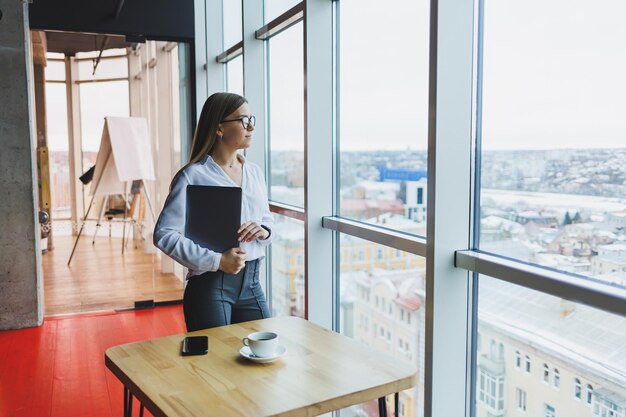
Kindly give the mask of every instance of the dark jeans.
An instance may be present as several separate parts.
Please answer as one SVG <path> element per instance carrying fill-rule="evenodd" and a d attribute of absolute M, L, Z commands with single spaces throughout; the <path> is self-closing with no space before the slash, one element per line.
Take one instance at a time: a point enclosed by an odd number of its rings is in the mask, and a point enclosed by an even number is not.
<path fill-rule="evenodd" d="M 229 274 L 219 270 L 215 272 L 209 272 L 189 278 L 184 294 L 183 303 L 184 313 L 187 331 L 192 331 L 270 317 L 270 313 L 266 299 L 259 281 L 259 260 L 247 261 L 244 268 L 236 275 Z"/>

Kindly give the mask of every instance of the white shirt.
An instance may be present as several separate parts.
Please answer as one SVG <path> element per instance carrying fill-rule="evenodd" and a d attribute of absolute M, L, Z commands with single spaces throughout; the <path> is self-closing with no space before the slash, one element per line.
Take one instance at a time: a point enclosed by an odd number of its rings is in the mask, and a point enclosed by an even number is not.
<path fill-rule="evenodd" d="M 170 192 L 167 198 L 154 230 L 154 245 L 176 261 L 189 269 L 188 277 L 201 274 L 205 272 L 218 270 L 222 254 L 202 247 L 185 237 L 186 201 L 186 185 L 205 185 L 235 187 L 239 187 L 209 155 L 202 160 L 183 169 L 172 182 Z M 263 173 L 257 165 L 246 161 L 243 155 L 239 155 L 243 163 L 241 224 L 250 221 L 255 221 L 271 230 L 273 222 L 269 207 L 266 188 Z M 250 261 L 264 257 L 265 253 L 264 247 L 270 244 L 273 236 L 270 231 L 270 236 L 265 240 L 255 240 L 251 242 L 241 242 L 240 247 L 246 251 L 246 260 Z"/>

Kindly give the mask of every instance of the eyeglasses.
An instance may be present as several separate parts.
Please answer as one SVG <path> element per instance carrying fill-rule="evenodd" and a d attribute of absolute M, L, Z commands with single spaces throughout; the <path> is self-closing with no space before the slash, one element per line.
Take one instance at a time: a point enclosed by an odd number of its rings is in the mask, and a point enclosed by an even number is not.
<path fill-rule="evenodd" d="M 243 128 L 247 130 L 250 126 L 254 127 L 255 125 L 256 120 L 254 115 L 249 115 L 251 116 L 243 116 L 239 118 L 227 120 L 224 120 L 220 123 L 232 122 L 237 121 L 241 121 Z"/>

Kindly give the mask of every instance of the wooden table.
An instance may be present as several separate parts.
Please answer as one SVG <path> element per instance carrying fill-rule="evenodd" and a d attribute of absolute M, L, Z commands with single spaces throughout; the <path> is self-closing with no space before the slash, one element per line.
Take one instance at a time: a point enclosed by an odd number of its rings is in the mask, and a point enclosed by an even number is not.
<path fill-rule="evenodd" d="M 313 416 L 379 398 L 379 410 L 382 415 L 386 415 L 385 396 L 394 393 L 401 391 L 415 386 L 417 379 L 416 371 L 410 363 L 401 361 L 363 345 L 352 339 L 296 317 L 277 317 L 193 332 L 188 335 L 207 335 L 209 339 L 209 351 L 206 356 L 180 356 L 181 342 L 185 334 L 154 339 L 110 348 L 105 353 L 105 364 L 125 386 L 125 415 L 132 411 L 132 399 L 134 395 L 141 403 L 141 412 L 144 406 L 156 417 L 237 416 Z M 276 331 L 280 338 L 279 343 L 287 348 L 285 355 L 276 361 L 268 364 L 253 363 L 239 355 L 243 337 L 254 331 Z"/>

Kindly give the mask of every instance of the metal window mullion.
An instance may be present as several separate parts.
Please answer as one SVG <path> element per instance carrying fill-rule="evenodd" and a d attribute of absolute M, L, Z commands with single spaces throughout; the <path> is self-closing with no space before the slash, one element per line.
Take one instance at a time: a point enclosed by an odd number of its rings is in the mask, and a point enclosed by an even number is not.
<path fill-rule="evenodd" d="M 336 290 L 334 268 L 334 237 L 332 232 L 323 228 L 321 220 L 323 216 L 333 213 L 333 99 L 333 18 L 332 13 L 333 3 L 329 1 L 306 0 L 304 7 L 304 56 L 305 162 L 305 275 L 307 307 L 307 319 L 330 329 L 334 328 Z"/>
<path fill-rule="evenodd" d="M 587 277 L 549 269 L 539 266 L 531 265 L 521 261 L 506 258 L 496 255 L 472 250 L 456 251 L 455 256 L 457 268 L 461 268 L 508 282 L 558 297 L 577 302 L 605 311 L 622 316 L 626 315 L 626 289 L 593 280 Z"/>
<path fill-rule="evenodd" d="M 79 225 L 79 219 L 84 218 L 84 199 L 83 186 L 78 178 L 82 170 L 82 150 L 81 127 L 80 97 L 79 86 L 73 82 L 78 76 L 78 64 L 74 57 L 66 56 L 65 61 L 66 93 L 68 132 L 68 146 L 69 166 L 71 205 L 71 219 L 73 225 Z M 72 227 L 72 233 L 76 235 L 77 229 Z"/>
<path fill-rule="evenodd" d="M 305 2 L 302 1 L 287 11 L 259 29 L 255 33 L 255 37 L 260 40 L 267 40 L 303 20 L 304 16 Z"/>
<path fill-rule="evenodd" d="M 427 245 L 425 237 L 414 236 L 398 231 L 392 230 L 377 226 L 339 217 L 324 217 L 322 220 L 323 227 L 329 229 L 375 243 L 424 257 L 426 256 Z"/>
<path fill-rule="evenodd" d="M 271 212 L 300 221 L 306 221 L 304 209 L 299 207 L 293 206 L 287 204 L 270 201 L 269 203 Z"/>
<path fill-rule="evenodd" d="M 473 401 L 470 397 L 471 345 L 472 280 L 468 279 L 468 272 L 454 267 L 454 252 L 460 248 L 469 248 L 471 225 L 470 185 L 472 180 L 471 173 L 473 46 L 473 2 L 469 0 L 433 0 L 431 4 L 430 35 L 428 156 L 428 191 L 427 224 L 426 291 L 425 400 L 425 415 L 433 417 L 467 416 Z"/>
<path fill-rule="evenodd" d="M 260 27 L 263 23 L 263 2 L 256 0 L 242 0 L 242 7 L 243 77 L 244 87 L 244 94 L 248 101 L 251 111 L 256 115 L 256 123 L 252 145 L 245 152 L 246 158 L 260 166 L 265 174 L 266 182 L 269 182 L 269 171 L 267 165 L 267 128 L 266 85 L 265 48 L 264 42 L 257 40 L 254 33 L 256 28 Z M 267 297 L 271 303 L 271 285 L 270 281 L 271 259 L 271 247 L 266 250 L 267 260 L 264 268 L 261 272 L 261 281 L 266 291 Z M 217 63 L 215 65 L 225 66 Z"/>
<path fill-rule="evenodd" d="M 474 83 L 473 94 L 474 99 L 473 104 L 475 110 L 472 114 L 473 118 L 472 158 L 471 156 L 472 166 L 471 176 L 473 180 L 471 184 L 472 201 L 471 206 L 471 220 L 472 224 L 470 235 L 471 248 L 478 248 L 480 235 L 480 205 L 482 154 L 482 123 L 483 55 L 483 26 L 484 16 L 483 9 L 484 1 L 476 0 L 474 6 L 474 21 L 477 29 L 474 33 L 475 55 L 473 60 L 475 70 L 473 82 Z M 470 322 L 469 329 L 473 336 L 478 334 L 478 327 L 479 323 L 478 316 L 479 276 L 475 271 L 468 275 L 471 280 L 471 310 L 468 310 Z M 469 380 L 468 395 L 470 399 L 475 399 L 477 390 L 477 354 L 478 350 L 477 337 L 470 337 L 470 347 L 468 351 Z M 468 417 L 476 417 L 476 406 L 470 406 Z"/>
<path fill-rule="evenodd" d="M 216 56 L 215 60 L 219 63 L 224 64 L 242 55 L 243 53 L 243 41 L 241 41 L 229 48 L 223 52 Z"/>
<path fill-rule="evenodd" d="M 340 127 L 339 123 L 340 117 L 340 5 L 338 1 L 333 1 L 332 10 L 332 37 L 333 35 L 332 52 L 333 61 L 332 70 L 332 92 L 333 96 L 332 103 L 332 115 L 333 131 L 334 137 L 332 146 L 333 150 L 332 159 L 333 177 L 332 200 L 332 215 L 339 215 L 340 190 L 341 166 L 339 154 L 340 150 Z M 341 300 L 339 287 L 341 267 L 340 263 L 341 239 L 340 233 L 333 231 L 333 272 L 335 279 L 334 315 L 334 329 L 342 333 L 340 312 Z"/>

